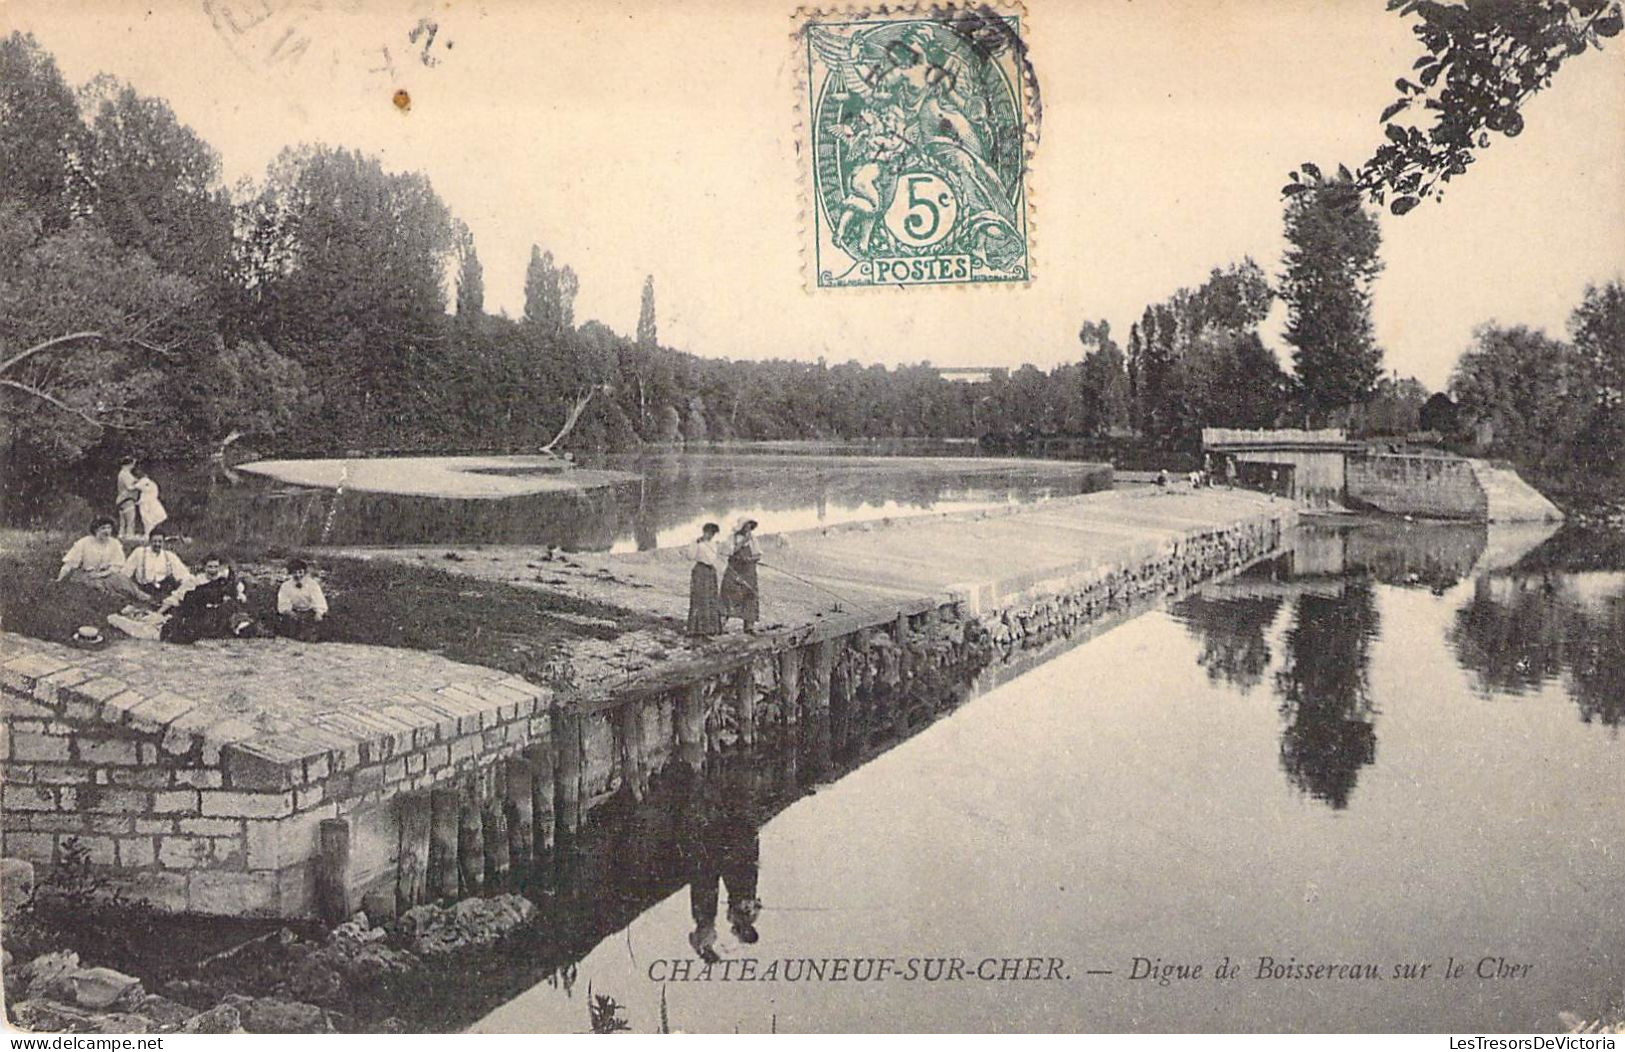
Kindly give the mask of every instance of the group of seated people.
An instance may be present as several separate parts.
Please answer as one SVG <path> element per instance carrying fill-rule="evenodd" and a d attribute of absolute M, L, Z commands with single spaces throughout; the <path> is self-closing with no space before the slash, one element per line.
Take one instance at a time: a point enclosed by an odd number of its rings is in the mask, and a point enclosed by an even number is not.
<path fill-rule="evenodd" d="M 208 554 L 195 574 L 169 545 L 170 534 L 156 527 L 142 544 L 126 554 L 120 541 L 114 536 L 115 522 L 104 516 L 93 521 L 88 535 L 76 541 L 64 555 L 57 582 L 73 581 L 134 601 L 107 621 L 132 636 L 186 644 L 205 638 L 230 638 L 266 634 L 249 612 L 246 588 L 231 565 L 217 555 Z M 288 576 L 277 589 L 276 634 L 308 641 L 316 640 L 329 607 L 321 586 L 302 559 L 293 559 L 287 564 Z"/>

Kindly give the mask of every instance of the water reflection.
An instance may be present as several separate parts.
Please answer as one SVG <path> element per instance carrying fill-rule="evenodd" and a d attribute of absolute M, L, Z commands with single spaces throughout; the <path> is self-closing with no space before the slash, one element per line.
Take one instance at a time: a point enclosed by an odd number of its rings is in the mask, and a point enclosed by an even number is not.
<path fill-rule="evenodd" d="M 1110 477 L 1078 464 L 964 459 L 725 453 L 655 453 L 585 458 L 582 465 L 636 473 L 640 480 L 582 492 L 547 493 L 494 500 L 466 500 L 291 486 L 210 464 L 154 464 L 175 528 L 222 544 L 266 543 L 284 545 L 548 544 L 571 550 L 644 550 L 689 542 L 704 521 L 731 522 L 740 517 L 755 517 L 776 532 L 931 511 L 967 510 L 1090 492 L 1110 486 Z M 110 492 L 110 479 L 87 475 L 8 491 L 4 514 L 8 525 L 64 526 L 78 530 Z"/>
<path fill-rule="evenodd" d="M 1545 542 L 1551 531 L 1489 531 L 1484 526 L 1428 525 L 1379 520 L 1350 528 L 1310 526 L 1299 530 L 1284 553 L 1176 604 L 1171 611 L 1201 647 L 1197 660 L 1210 681 L 1246 694 L 1264 681 L 1279 650 L 1279 666 L 1271 679 L 1282 723 L 1278 755 L 1290 785 L 1337 810 L 1348 809 L 1362 769 L 1376 763 L 1378 710 L 1370 684 L 1371 650 L 1382 631 L 1377 588 L 1424 589 L 1448 604 L 1443 624 L 1455 659 L 1485 695 L 1526 695 L 1562 677 L 1583 721 L 1618 728 L 1625 711 L 1625 582 L 1618 573 L 1568 574 L 1552 566 L 1553 552 L 1595 552 L 1571 538 Z M 1517 569 L 1531 560 L 1547 567 L 1534 573 Z M 1284 631 L 1276 632 L 1284 608 L 1287 612 Z"/>
<path fill-rule="evenodd" d="M 1296 600 L 1292 625 L 1284 636 L 1284 663 L 1275 680 L 1284 725 L 1280 745 L 1280 761 L 1292 785 L 1338 810 L 1347 807 L 1361 768 L 1374 762 L 1376 753 L 1375 714 L 1369 687 L 1370 644 L 1378 633 L 1379 621 L 1370 583 L 1351 581 L 1340 596 L 1303 595 Z"/>
<path fill-rule="evenodd" d="M 1518 695 L 1537 691 L 1550 682 L 1564 676 L 1583 720 L 1618 729 L 1625 714 L 1625 580 L 1613 573 L 1565 574 L 1549 571 L 1477 579 L 1470 600 L 1456 612 L 1449 636 L 1457 661 L 1472 673 L 1481 692 Z"/>

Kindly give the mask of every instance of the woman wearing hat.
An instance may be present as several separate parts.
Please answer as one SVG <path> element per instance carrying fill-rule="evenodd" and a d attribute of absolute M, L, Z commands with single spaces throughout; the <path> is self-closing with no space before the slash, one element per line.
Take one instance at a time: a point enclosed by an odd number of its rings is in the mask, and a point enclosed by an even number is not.
<path fill-rule="evenodd" d="M 746 518 L 737 523 L 732 538 L 732 548 L 721 584 L 720 594 L 722 619 L 724 623 L 730 618 L 738 617 L 742 619 L 745 632 L 754 634 L 760 611 L 757 564 L 760 560 L 760 553 L 754 541 L 754 531 L 758 524 L 755 520 Z"/>
<path fill-rule="evenodd" d="M 717 536 L 721 529 L 716 523 L 705 523 L 700 536 L 689 549 L 695 562 L 691 570 L 689 610 L 687 624 L 687 632 L 693 636 L 713 636 L 722 633 L 722 621 L 719 600 L 719 576 L 724 563 L 717 544 Z"/>

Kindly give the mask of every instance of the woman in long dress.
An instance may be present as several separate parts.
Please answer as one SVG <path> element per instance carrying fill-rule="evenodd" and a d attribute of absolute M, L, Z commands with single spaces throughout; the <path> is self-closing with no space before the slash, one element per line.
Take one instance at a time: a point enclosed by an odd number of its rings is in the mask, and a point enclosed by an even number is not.
<path fill-rule="evenodd" d="M 760 608 L 757 564 L 760 560 L 760 553 L 754 541 L 754 531 L 758 524 L 754 519 L 743 519 L 736 526 L 732 539 L 732 547 L 720 588 L 721 611 L 724 623 L 731 617 L 741 617 L 746 632 L 754 634 L 756 624 L 760 617 Z"/>
<path fill-rule="evenodd" d="M 705 523 L 702 533 L 691 548 L 694 564 L 691 571 L 687 630 L 689 635 L 705 637 L 717 635 L 723 631 L 719 598 L 719 569 L 724 565 L 716 540 L 720 529 L 716 523 Z"/>
<path fill-rule="evenodd" d="M 138 500 L 138 508 L 144 533 L 149 536 L 154 528 L 166 521 L 168 517 L 167 512 L 160 500 L 158 487 L 142 467 L 135 470 L 136 477 L 135 488 Z"/>

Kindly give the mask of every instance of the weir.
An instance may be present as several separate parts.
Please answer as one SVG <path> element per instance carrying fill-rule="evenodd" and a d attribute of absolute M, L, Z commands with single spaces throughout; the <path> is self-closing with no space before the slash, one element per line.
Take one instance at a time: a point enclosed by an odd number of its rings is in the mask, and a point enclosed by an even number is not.
<path fill-rule="evenodd" d="M 575 888 L 576 845 L 608 817 L 647 806 L 672 779 L 762 778 L 788 764 L 809 767 L 789 780 L 837 775 L 923 727 L 989 661 L 1126 615 L 1277 551 L 1297 518 L 1297 505 L 1238 490 L 1110 492 L 991 511 L 921 517 L 763 538 L 767 563 L 785 574 L 766 605 L 787 611 L 782 626 L 754 637 L 731 635 L 612 676 L 584 650 L 548 686 L 421 652 L 279 640 L 209 641 L 188 648 L 126 641 L 94 654 L 5 633 L 1 759 L 4 854 L 49 867 L 76 848 L 130 896 L 191 913 L 340 920 L 359 907 L 386 917 L 413 905 L 508 886 Z M 689 566 L 680 552 L 601 557 L 582 571 L 606 570 L 632 602 L 660 610 L 681 606 Z"/>

